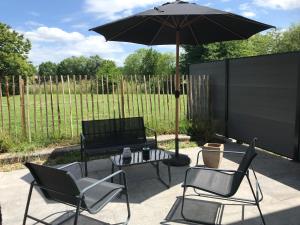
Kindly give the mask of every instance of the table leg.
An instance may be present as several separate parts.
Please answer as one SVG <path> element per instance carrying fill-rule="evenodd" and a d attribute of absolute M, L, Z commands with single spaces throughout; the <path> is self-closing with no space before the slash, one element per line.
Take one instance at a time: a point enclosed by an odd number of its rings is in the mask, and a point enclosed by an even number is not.
<path fill-rule="evenodd" d="M 159 162 L 157 162 L 156 167 L 157 177 L 161 182 L 163 184 L 168 188 L 170 187 L 171 180 L 170 171 L 170 167 L 168 164 L 168 170 L 169 180 L 169 184 L 168 184 L 160 177 L 159 166 Z"/>
<path fill-rule="evenodd" d="M 112 174 L 114 173 L 114 163 L 112 163 L 111 175 Z M 114 177 L 111 178 L 111 183 L 115 182 L 114 181 Z"/>

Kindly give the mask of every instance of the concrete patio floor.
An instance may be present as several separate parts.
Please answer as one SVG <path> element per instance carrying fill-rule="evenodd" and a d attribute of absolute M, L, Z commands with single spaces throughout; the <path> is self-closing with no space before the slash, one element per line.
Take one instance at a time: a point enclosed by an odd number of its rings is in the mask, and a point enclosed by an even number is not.
<path fill-rule="evenodd" d="M 179 209 L 180 209 L 182 190 L 181 186 L 186 168 L 171 168 L 172 178 L 172 186 L 168 189 L 157 180 L 155 170 L 151 165 L 142 165 L 125 169 L 128 179 L 130 203 L 132 215 L 129 225 L 190 224 L 182 220 Z M 300 225 L 300 164 L 259 150 L 259 154 L 253 163 L 264 194 L 264 199 L 261 206 L 267 225 Z M 186 214 L 194 218 L 205 220 L 209 222 L 215 222 L 216 212 L 224 211 L 217 215 L 218 219 L 217 224 L 226 224 L 235 225 L 239 224 L 250 225 L 262 224 L 256 206 L 248 205 L 241 205 L 240 203 L 201 198 L 189 196 L 186 205 Z M 22 224 L 23 215 L 31 177 L 26 169 L 16 171 L 0 173 L 0 203 L 2 207 L 3 225 L 17 225 Z M 100 213 L 93 215 L 83 212 L 77 224 L 101 225 L 118 224 L 126 219 L 126 207 L 124 203 L 124 196 L 107 205 Z M 62 204 L 47 202 L 35 191 L 33 195 L 30 207 L 30 214 L 40 218 L 44 218 L 52 214 L 46 221 L 60 221 L 71 208 Z M 89 165 L 92 177 L 101 178 L 110 174 L 111 164 L 108 159 L 92 161 Z M 239 157 L 225 156 L 222 163 L 222 168 L 236 169 Z M 251 198 L 249 187 L 245 179 L 236 197 Z M 190 156 L 194 166 L 198 148 L 180 150 Z M 225 150 L 231 150 L 244 151 L 246 147 L 235 144 L 225 144 Z M 161 177 L 166 178 L 167 172 L 166 167 L 161 164 Z M 32 220 L 28 219 L 26 224 L 35 224 Z M 73 224 L 71 220 L 63 224 Z M 193 194 L 192 189 L 187 192 Z"/>

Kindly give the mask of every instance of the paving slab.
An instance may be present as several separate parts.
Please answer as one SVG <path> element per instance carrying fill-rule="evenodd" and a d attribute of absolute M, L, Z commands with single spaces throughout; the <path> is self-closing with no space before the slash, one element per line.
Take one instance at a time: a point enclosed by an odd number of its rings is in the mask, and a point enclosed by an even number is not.
<path fill-rule="evenodd" d="M 155 169 L 150 165 L 144 164 L 137 166 L 124 168 L 127 174 L 131 210 L 132 216 L 129 225 L 190 224 L 183 220 L 180 213 L 182 189 L 181 184 L 183 180 L 185 171 L 189 167 L 171 167 L 172 183 L 169 190 L 157 180 Z M 259 150 L 259 156 L 255 159 L 254 164 L 264 195 L 261 205 L 267 224 L 276 225 L 299 225 L 300 217 L 300 164 Z M 200 198 L 192 195 L 194 190 L 188 190 L 188 199 L 186 203 L 185 213 L 190 217 L 220 224 L 236 225 L 238 224 L 261 225 L 258 209 L 254 206 L 207 198 Z M 0 172 L 0 203 L 2 207 L 3 225 L 15 225 L 22 224 L 23 216 L 30 182 L 32 178 L 26 169 L 9 172 Z M 83 212 L 79 219 L 79 225 L 85 224 L 94 225 L 115 225 L 125 220 L 126 216 L 126 209 L 125 200 L 122 196 L 106 206 L 100 213 L 93 215 Z M 56 203 L 45 201 L 35 189 L 30 207 L 30 214 L 40 218 L 47 218 L 48 222 L 57 223 L 70 213 L 71 207 Z M 111 163 L 109 159 L 94 160 L 89 163 L 90 176 L 99 179 L 109 175 L 111 170 Z M 226 155 L 222 162 L 222 168 L 235 169 L 240 159 L 236 157 Z M 251 198 L 249 187 L 244 180 L 236 197 Z M 199 148 L 181 149 L 192 159 L 191 165 L 195 164 Z M 245 146 L 233 144 L 225 144 L 225 150 L 245 151 Z M 167 178 L 167 167 L 161 164 L 161 174 L 162 178 Z M 26 224 L 35 224 L 29 218 Z M 72 224 L 72 220 L 63 223 L 67 225 Z"/>

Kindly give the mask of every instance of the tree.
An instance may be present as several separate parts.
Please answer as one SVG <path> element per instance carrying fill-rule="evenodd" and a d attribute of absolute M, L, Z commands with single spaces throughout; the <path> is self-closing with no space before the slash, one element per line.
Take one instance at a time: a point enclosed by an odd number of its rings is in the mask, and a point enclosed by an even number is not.
<path fill-rule="evenodd" d="M 174 74 L 175 68 L 175 55 L 172 53 L 161 53 L 153 49 L 139 49 L 131 54 L 125 59 L 123 71 L 124 75 L 136 75 L 140 76 L 147 75 L 153 76 Z"/>
<path fill-rule="evenodd" d="M 146 54 L 144 56 L 141 61 L 141 65 L 139 67 L 139 75 L 147 75 L 145 76 L 153 75 L 157 75 L 158 71 L 158 63 L 160 55 L 159 54 L 157 51 L 151 48 L 148 50 L 146 50 Z"/>
<path fill-rule="evenodd" d="M 298 25 L 293 25 L 287 30 L 283 32 L 273 30 L 264 34 L 257 34 L 253 36 L 247 40 L 235 41 L 222 42 L 196 46 L 183 46 L 185 52 L 181 56 L 181 69 L 183 73 L 187 71 L 188 64 L 205 62 L 209 61 L 218 60 L 222 60 L 226 58 L 233 58 L 249 56 L 253 56 L 269 54 L 285 52 L 294 51 L 300 50 L 300 24 L 296 24 Z"/>
<path fill-rule="evenodd" d="M 3 23 L 0 23 L 0 77 L 15 75 L 14 76 L 22 75 L 23 76 L 29 76 L 33 75 L 36 71 L 34 66 L 28 61 L 28 54 L 31 48 L 31 44 L 29 40 L 24 38 L 24 36 L 13 30 L 7 25 Z"/>
<path fill-rule="evenodd" d="M 124 75 L 140 75 L 140 69 L 142 62 L 142 61 L 146 54 L 147 50 L 148 49 L 141 48 L 143 49 L 139 49 L 133 53 L 127 56 L 127 57 L 124 62 L 124 66 L 123 71 Z"/>
<path fill-rule="evenodd" d="M 41 76 L 56 76 L 57 74 L 57 64 L 53 63 L 54 62 L 46 61 L 48 62 L 44 62 L 40 64 L 38 70 L 38 74 Z"/>
<path fill-rule="evenodd" d="M 274 50 L 274 52 L 282 52 L 299 51 L 300 49 L 300 23 L 296 25 L 292 25 L 288 30 L 284 32 L 280 35 L 277 36 L 279 36 L 279 40 Z"/>
<path fill-rule="evenodd" d="M 72 56 L 61 61 L 58 65 L 57 69 L 57 73 L 64 76 L 69 75 L 76 75 L 74 76 L 84 75 L 95 76 L 99 67 L 100 67 L 103 60 L 102 58 L 97 55 L 89 57 L 87 57 L 82 56 L 78 57 Z"/>
<path fill-rule="evenodd" d="M 111 60 L 103 60 L 101 64 L 101 65 L 97 71 L 97 76 L 107 76 L 111 79 L 115 79 L 119 77 L 122 73 L 120 69 L 116 66 L 115 62 Z"/>

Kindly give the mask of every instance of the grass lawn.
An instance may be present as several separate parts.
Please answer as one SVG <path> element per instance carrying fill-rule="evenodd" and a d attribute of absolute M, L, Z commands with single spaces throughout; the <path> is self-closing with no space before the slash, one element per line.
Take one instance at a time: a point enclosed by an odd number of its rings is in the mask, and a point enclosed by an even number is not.
<path fill-rule="evenodd" d="M 0 137 L 0 152 L 17 152 L 28 151 L 43 147 L 55 143 L 62 144 L 75 143 L 79 142 L 78 136 L 81 130 L 81 120 L 116 118 L 122 117 L 122 102 L 121 95 L 113 94 L 92 94 L 69 94 L 66 91 L 65 94 L 47 94 L 25 95 L 25 120 L 26 136 L 22 135 L 22 124 L 21 115 L 20 96 L 9 96 L 9 105 L 6 97 L 2 96 L 2 107 L 0 113 L 1 117 L 0 122 L 0 127 L 2 131 Z M 125 93 L 123 98 L 124 104 L 124 117 L 143 116 L 145 121 L 146 126 L 156 129 L 159 134 L 170 133 L 174 133 L 175 109 L 175 99 L 173 95 L 153 94 L 139 94 Z M 180 108 L 181 128 L 183 132 L 186 127 L 186 103 L 187 99 L 186 95 L 182 95 L 180 99 Z M 30 136 L 31 142 L 29 140 Z"/>

